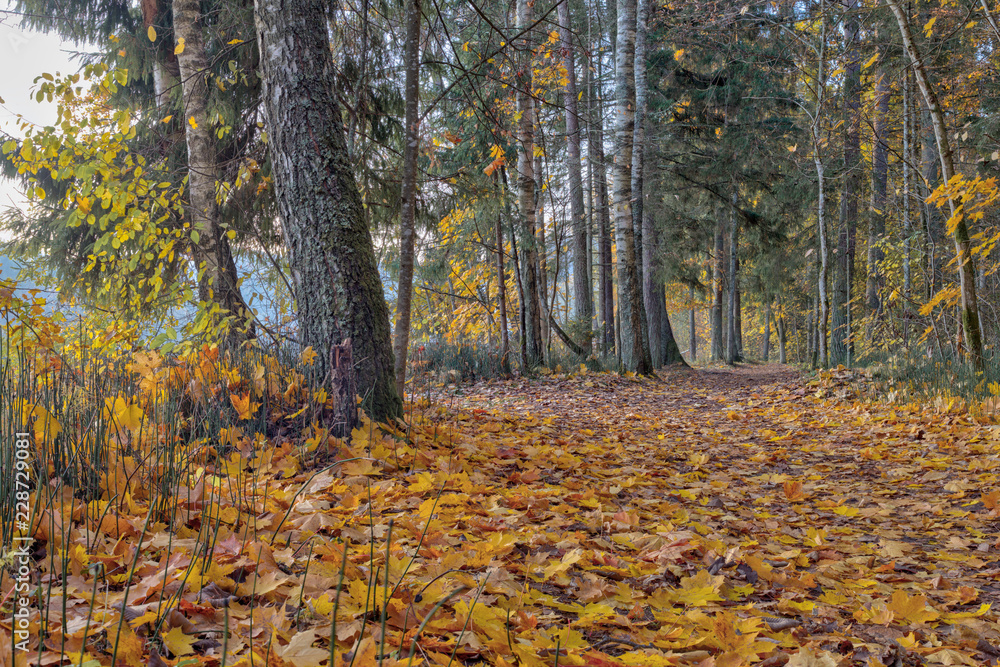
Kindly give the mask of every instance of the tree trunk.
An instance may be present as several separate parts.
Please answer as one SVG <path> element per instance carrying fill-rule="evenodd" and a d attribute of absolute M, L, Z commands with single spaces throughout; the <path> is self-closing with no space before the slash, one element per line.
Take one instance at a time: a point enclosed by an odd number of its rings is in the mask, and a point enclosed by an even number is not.
<path fill-rule="evenodd" d="M 496 258 L 496 267 L 499 280 L 499 305 L 501 336 L 501 368 L 505 373 L 509 371 L 509 340 L 505 274 L 504 247 L 501 217 L 498 213 L 495 228 Z"/>
<path fill-rule="evenodd" d="M 621 331 L 620 359 L 624 369 L 644 376 L 652 372 L 652 364 L 649 355 L 648 338 L 644 340 L 643 335 L 645 317 L 634 232 L 632 184 L 631 180 L 635 106 L 634 55 L 636 24 L 636 0 L 618 0 L 618 12 L 616 50 L 616 150 L 613 181 L 616 230 L 619 324 Z"/>
<path fill-rule="evenodd" d="M 817 178 L 818 197 L 817 202 L 817 227 L 819 242 L 820 264 L 818 279 L 818 307 L 816 333 L 817 342 L 815 352 L 818 358 L 815 363 L 822 367 L 827 367 L 829 363 L 828 342 L 829 307 L 830 302 L 827 287 L 829 272 L 829 255 L 826 216 L 826 198 L 825 167 L 822 154 L 823 141 L 821 124 L 826 88 L 826 50 L 827 28 L 825 12 L 825 2 L 821 0 L 820 9 L 822 22 L 817 70 L 817 100 L 811 129 L 813 142 L 814 162 Z"/>
<path fill-rule="evenodd" d="M 589 328 L 593 315 L 592 290 L 588 266 L 589 249 L 588 242 L 588 226 L 584 208 L 583 193 L 580 131 L 574 50 L 571 27 L 569 0 L 562 0 L 558 8 L 558 16 L 560 25 L 564 65 L 567 71 L 567 80 L 565 100 L 565 111 L 567 142 L 567 168 L 569 179 L 570 211 L 573 237 L 573 281 L 574 317 Z"/>
<path fill-rule="evenodd" d="M 372 419 L 385 420 L 401 416 L 401 399 L 396 392 L 388 312 L 370 233 L 365 224 L 361 198 L 348 160 L 342 118 L 337 97 L 334 64 L 325 31 L 315 29 L 316 18 L 325 15 L 327 3 L 322 0 L 255 0 L 255 20 L 261 60 L 262 101 L 269 132 L 269 148 L 287 252 L 297 300 L 300 345 L 313 347 L 318 354 L 315 367 L 321 377 L 329 376 L 330 349 L 351 338 L 359 392 Z"/>
<path fill-rule="evenodd" d="M 691 301 L 691 306 L 689 310 L 689 353 L 692 365 L 697 361 L 697 333 L 696 310 L 694 306 L 695 298 L 693 285 L 689 289 L 689 297 Z"/>
<path fill-rule="evenodd" d="M 716 222 L 714 238 L 713 280 L 712 325 L 711 360 L 720 360 L 724 358 L 723 337 L 723 295 L 724 273 L 724 242 L 721 216 Z"/>
<path fill-rule="evenodd" d="M 974 368 L 978 371 L 983 369 L 984 364 L 979 311 L 975 281 L 975 269 L 971 252 L 971 243 L 968 228 L 963 218 L 959 217 L 954 224 L 953 237 L 957 259 L 961 294 L 962 322 L 967 352 Z M 942 169 L 942 178 L 948 183 L 955 174 L 951 147 L 948 138 L 944 115 L 913 38 L 908 18 L 897 0 L 886 0 L 897 20 L 905 49 L 911 63 L 917 82 L 931 116 Z M 956 206 L 954 200 L 948 199 L 951 216 L 955 220 Z"/>
<path fill-rule="evenodd" d="M 170 87 L 175 83 L 169 75 L 163 62 L 160 58 L 154 57 L 152 67 L 153 88 L 157 107 L 162 106 L 166 101 L 165 95 Z M 147 30 L 151 27 L 155 27 L 160 11 L 160 0 L 144 0 L 140 3 L 143 17 L 143 25 Z"/>
<path fill-rule="evenodd" d="M 777 320 L 777 328 L 779 347 L 779 363 L 783 364 L 787 363 L 786 348 L 786 326 L 784 312 L 779 299 L 779 316 Z"/>
<path fill-rule="evenodd" d="M 726 362 L 731 365 L 742 360 L 739 353 L 737 339 L 737 328 L 738 324 L 737 311 L 738 275 L 737 267 L 738 255 L 739 221 L 736 212 L 736 195 L 732 194 L 732 208 L 730 212 L 729 282 L 728 309 L 728 324 Z"/>
<path fill-rule="evenodd" d="M 546 365 L 550 363 L 551 333 L 549 322 L 551 315 L 551 305 L 549 299 L 546 228 L 545 221 L 544 192 L 545 193 L 542 157 L 544 152 L 537 105 L 535 108 L 535 135 L 538 139 L 539 153 L 534 155 L 533 164 L 533 170 L 535 178 L 534 192 L 535 202 L 535 224 L 536 232 L 534 249 L 537 260 L 536 270 L 537 274 L 538 296 L 540 308 L 540 326 L 542 346 L 542 362 Z M 554 279 L 552 288 L 553 296 L 557 289 L 557 285 Z"/>
<path fill-rule="evenodd" d="M 523 290 L 521 297 L 525 305 L 525 328 L 522 332 L 526 346 L 526 366 L 521 373 L 529 373 L 544 362 L 544 355 L 537 268 L 539 264 L 537 254 L 535 236 L 536 231 L 535 208 L 535 180 L 533 164 L 534 140 L 534 114 L 531 94 L 532 78 L 529 58 L 532 40 L 526 36 L 522 45 L 522 66 L 518 79 L 517 105 L 520 116 L 518 132 L 518 184 L 522 247 L 521 263 Z M 517 0 L 517 13 L 519 29 L 526 30 L 531 23 L 531 4 L 526 0 Z"/>
<path fill-rule="evenodd" d="M 253 318 L 243 299 L 238 286 L 238 276 L 228 239 L 222 227 L 215 191 L 217 168 L 213 132 L 208 116 L 208 80 L 209 66 L 202 30 L 199 0 L 173 0 L 174 33 L 178 44 L 177 55 L 180 69 L 185 118 L 184 124 L 188 157 L 188 187 L 191 249 L 198 271 L 199 299 L 206 304 L 217 304 L 228 315 L 236 318 L 237 329 L 245 329 Z"/>
<path fill-rule="evenodd" d="M 737 279 L 735 284 L 736 296 L 736 325 L 735 329 L 737 345 L 737 356 L 740 361 L 746 361 L 746 356 L 744 350 L 742 320 L 742 293 Z M 739 276 L 740 261 L 737 258 L 736 267 L 736 276 Z"/>
<path fill-rule="evenodd" d="M 902 199 L 903 251 L 902 265 L 903 275 L 902 338 L 904 350 L 909 348 L 909 322 L 911 314 L 912 285 L 911 266 L 911 239 L 912 233 L 911 210 L 911 179 L 910 168 L 912 136 L 912 98 L 910 86 L 910 73 L 907 68 L 903 74 L 902 90 L 903 94 L 903 120 Z"/>
<path fill-rule="evenodd" d="M 417 162 L 419 143 L 419 122 L 418 117 L 420 60 L 419 55 L 422 9 L 420 0 L 409 0 L 407 4 L 406 27 L 406 40 L 404 49 L 405 75 L 404 148 L 401 193 L 400 232 L 400 261 L 394 341 L 396 391 L 401 398 L 405 396 L 404 392 L 411 320 L 412 290 L 414 269 L 416 228 Z"/>
<path fill-rule="evenodd" d="M 652 293 L 653 284 L 646 276 L 647 270 L 652 268 L 652 239 L 644 241 L 645 231 L 652 228 L 652 220 L 645 212 L 646 195 L 645 188 L 645 173 L 647 144 L 646 121 L 648 108 L 647 43 L 647 31 L 650 0 L 636 0 L 636 17 L 633 72 L 635 93 L 635 108 L 633 140 L 631 182 L 633 207 L 632 215 L 639 285 L 641 293 L 643 311 L 641 340 L 648 348 L 644 355 L 649 357 L 654 368 L 662 365 L 660 345 L 660 336 L 662 323 L 661 310 L 656 303 L 657 295 Z M 654 321 L 657 326 L 654 333 L 652 325 Z M 657 345 L 652 345 L 655 336 Z M 651 305 L 654 312 L 649 311 Z"/>
<path fill-rule="evenodd" d="M 765 301 L 765 318 L 763 342 L 762 356 L 765 363 L 769 362 L 770 350 L 771 322 L 771 302 L 769 298 Z"/>
<path fill-rule="evenodd" d="M 887 196 L 888 158 L 889 148 L 887 138 L 890 95 L 889 81 L 887 72 L 883 71 L 877 86 L 876 99 L 876 111 L 877 115 L 874 127 L 874 138 L 871 207 L 871 220 L 869 230 L 868 253 L 868 266 L 866 288 L 866 298 L 868 314 L 870 318 L 867 333 L 868 344 L 873 345 L 873 337 L 878 322 L 883 316 L 881 297 L 884 281 L 881 272 L 885 254 L 882 244 L 885 231 Z"/>
<path fill-rule="evenodd" d="M 657 277 L 659 273 L 657 264 L 658 248 L 656 233 L 653 226 L 652 216 L 647 212 L 643 212 L 643 245 L 641 250 L 643 269 L 642 277 L 643 281 L 644 306 L 647 317 L 647 327 L 651 358 L 654 367 L 661 367 L 665 362 L 666 341 L 661 340 L 664 329 L 663 320 L 666 316 L 665 294 L 663 284 Z"/>
<path fill-rule="evenodd" d="M 844 167 L 845 171 L 841 193 L 838 241 L 831 309 L 832 329 L 830 337 L 830 364 L 849 364 L 850 353 L 851 319 L 850 314 L 851 288 L 854 282 L 854 240 L 856 233 L 862 164 L 860 158 L 861 92 L 861 66 L 858 48 L 859 22 L 856 14 L 857 0 L 849 0 L 845 28 L 845 37 L 847 41 L 847 62 L 845 68 L 844 91 Z"/>

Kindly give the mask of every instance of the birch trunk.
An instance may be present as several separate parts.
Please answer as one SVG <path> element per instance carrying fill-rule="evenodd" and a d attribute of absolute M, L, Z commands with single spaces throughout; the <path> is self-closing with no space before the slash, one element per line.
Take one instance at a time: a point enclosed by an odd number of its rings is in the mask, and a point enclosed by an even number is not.
<path fill-rule="evenodd" d="M 636 0 L 618 0 L 616 55 L 616 148 L 613 183 L 616 231 L 619 323 L 621 333 L 621 346 L 619 355 L 624 369 L 644 376 L 652 372 L 652 364 L 649 355 L 648 340 L 643 337 L 645 315 L 634 234 L 633 207 L 634 196 L 631 180 L 635 106 L 634 53 L 636 26 Z"/>
<path fill-rule="evenodd" d="M 976 274 L 972 256 L 969 231 L 964 219 L 958 218 L 954 224 L 953 239 L 957 258 L 961 296 L 962 325 L 965 336 L 966 351 L 973 366 L 977 371 L 982 370 L 984 365 L 980 320 L 975 280 Z M 911 63 L 916 80 L 931 116 L 944 181 L 948 183 L 955 174 L 952 152 L 947 133 L 944 115 L 913 38 L 908 16 L 904 12 L 898 0 L 886 0 L 897 20 L 905 49 Z M 955 202 L 949 198 L 949 209 L 954 220 L 956 210 Z"/>
<path fill-rule="evenodd" d="M 593 315 L 593 305 L 589 266 L 588 223 L 584 209 L 580 127 L 574 51 L 571 28 L 569 0 L 562 0 L 558 8 L 564 65 L 567 71 L 567 80 L 565 100 L 565 114 L 567 141 L 567 168 L 569 179 L 570 209 L 573 238 L 573 294 L 575 319 L 586 324 L 589 331 Z"/>

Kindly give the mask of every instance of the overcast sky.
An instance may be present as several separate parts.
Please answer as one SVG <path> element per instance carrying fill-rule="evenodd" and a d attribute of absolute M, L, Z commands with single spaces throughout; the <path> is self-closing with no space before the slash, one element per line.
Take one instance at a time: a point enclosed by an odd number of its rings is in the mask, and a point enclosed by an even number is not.
<path fill-rule="evenodd" d="M 20 135 L 18 115 L 33 123 L 44 125 L 54 123 L 56 115 L 56 104 L 36 103 L 31 97 L 35 78 L 44 72 L 61 73 L 75 72 L 79 66 L 70 58 L 75 45 L 61 43 L 57 36 L 30 32 L 20 29 L 18 16 L 0 12 L 0 97 L 5 101 L 0 107 L 0 131 L 16 136 Z M 0 209 L 11 205 L 22 206 L 24 201 L 16 186 L 0 177 Z M 7 0 L 0 0 L 0 10 L 9 8 Z"/>

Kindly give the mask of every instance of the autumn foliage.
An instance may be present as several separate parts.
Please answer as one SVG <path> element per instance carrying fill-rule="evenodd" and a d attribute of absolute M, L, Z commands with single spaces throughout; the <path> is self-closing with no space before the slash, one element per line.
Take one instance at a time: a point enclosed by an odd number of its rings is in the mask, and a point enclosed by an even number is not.
<path fill-rule="evenodd" d="M 991 527 L 1000 512 L 994 428 L 953 405 L 888 407 L 854 401 L 848 372 L 826 374 L 807 383 L 788 370 L 682 371 L 642 380 L 580 370 L 530 380 L 486 382 L 456 389 L 429 385 L 399 426 L 363 424 L 348 442 L 332 438 L 322 426 L 327 395 L 308 386 L 309 355 L 283 362 L 262 354 L 249 363 L 208 347 L 180 358 L 137 352 L 124 369 L 136 391 L 91 406 L 105 439 L 100 448 L 70 422 L 68 405 L 22 406 L 19 418 L 33 436 L 36 466 L 32 501 L 31 552 L 34 558 L 31 663 L 52 664 L 65 655 L 75 664 L 376 665 L 851 665 L 982 664 L 999 656 L 996 612 L 992 608 L 996 540 Z M 0 665 L 10 662 L 10 631 L 0 625 Z M 13 579 L 3 573 L 0 596 L 10 608 Z M 102 454 L 66 460 L 65 453 L 89 448 Z"/>

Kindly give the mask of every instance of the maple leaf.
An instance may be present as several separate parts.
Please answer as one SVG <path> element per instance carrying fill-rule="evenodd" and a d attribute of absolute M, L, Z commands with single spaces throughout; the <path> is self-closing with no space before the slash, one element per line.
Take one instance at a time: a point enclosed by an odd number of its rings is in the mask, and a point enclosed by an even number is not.
<path fill-rule="evenodd" d="M 193 646 L 197 640 L 197 636 L 186 634 L 182 628 L 178 626 L 161 635 L 161 639 L 165 647 L 175 656 L 184 656 L 193 654 L 195 652 Z"/>
<path fill-rule="evenodd" d="M 723 601 L 722 597 L 718 592 L 725 579 L 724 575 L 713 576 L 706 570 L 700 570 L 695 576 L 682 578 L 678 589 L 674 591 L 671 597 L 678 603 L 699 607 L 704 606 L 711 602 Z"/>
<path fill-rule="evenodd" d="M 927 599 L 924 595 L 910 596 L 904 591 L 896 589 L 892 595 L 887 607 L 899 618 L 909 623 L 915 624 L 928 623 L 937 619 L 941 614 L 927 604 Z"/>

